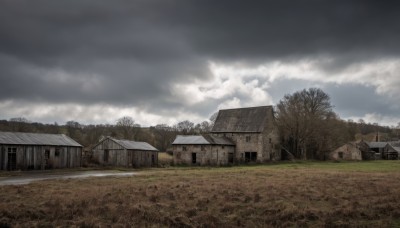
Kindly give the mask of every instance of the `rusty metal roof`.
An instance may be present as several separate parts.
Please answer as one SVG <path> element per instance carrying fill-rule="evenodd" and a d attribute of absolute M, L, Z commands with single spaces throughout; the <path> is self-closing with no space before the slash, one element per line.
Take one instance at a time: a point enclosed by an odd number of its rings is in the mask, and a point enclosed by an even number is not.
<path fill-rule="evenodd" d="M 235 145 L 231 140 L 225 137 L 219 137 L 211 135 L 177 135 L 176 139 L 174 140 L 173 145 L 231 145 Z"/>
<path fill-rule="evenodd" d="M 240 108 L 236 109 L 232 109 L 220 110 L 217 117 L 213 128 L 211 132 L 262 132 L 269 117 L 269 112 L 273 112 L 272 106 L 259 106 L 261 107 Z"/>
<path fill-rule="evenodd" d="M 39 145 L 60 146 L 64 146 L 83 147 L 81 145 L 69 137 L 63 134 L 52 134 L 34 133 L 12 132 L 0 132 L 0 144 L 19 145 Z"/>
<path fill-rule="evenodd" d="M 152 151 L 158 151 L 156 148 L 146 142 L 133 141 L 127 140 L 120 140 L 112 138 L 112 140 L 113 140 L 119 144 L 126 149 L 131 150 L 135 150 Z"/>

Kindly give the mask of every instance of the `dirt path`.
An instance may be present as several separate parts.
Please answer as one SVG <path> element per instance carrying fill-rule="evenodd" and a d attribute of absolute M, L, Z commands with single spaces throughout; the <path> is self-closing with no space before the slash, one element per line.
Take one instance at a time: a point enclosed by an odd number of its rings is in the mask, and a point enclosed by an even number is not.
<path fill-rule="evenodd" d="M 85 178 L 94 177 L 117 176 L 130 176 L 137 175 L 137 172 L 127 172 L 105 171 L 81 171 L 83 172 L 65 173 L 58 174 L 44 173 L 27 173 L 26 175 L 18 176 L 4 177 L 0 177 L 0 186 L 9 185 L 21 185 L 28 184 L 32 182 L 37 181 L 53 179 L 70 179 Z"/>

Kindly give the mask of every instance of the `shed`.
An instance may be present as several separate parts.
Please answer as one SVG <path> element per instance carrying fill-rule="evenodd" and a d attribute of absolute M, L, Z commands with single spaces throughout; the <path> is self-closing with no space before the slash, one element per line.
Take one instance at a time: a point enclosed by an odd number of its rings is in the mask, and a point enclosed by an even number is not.
<path fill-rule="evenodd" d="M 20 132 L 0 132 L 0 170 L 18 170 L 39 169 L 62 168 L 80 167 L 81 165 L 82 145 L 81 145 L 69 137 L 63 134 L 24 133 Z"/>
<path fill-rule="evenodd" d="M 174 164 L 201 165 L 226 165 L 234 162 L 235 145 L 229 138 L 210 135 L 178 135 L 172 144 L 173 146 L 173 154 Z"/>
<path fill-rule="evenodd" d="M 113 166 L 134 167 L 145 167 L 156 166 L 158 163 L 158 150 L 154 147 L 146 142 L 115 139 L 111 137 L 107 137 L 102 140 L 96 145 L 92 149 L 92 160 L 93 160 L 100 164 Z"/>
<path fill-rule="evenodd" d="M 383 154 L 383 158 L 389 160 L 397 160 L 399 158 L 400 150 L 400 141 L 395 141 L 397 142 L 390 142 L 385 146 Z"/>

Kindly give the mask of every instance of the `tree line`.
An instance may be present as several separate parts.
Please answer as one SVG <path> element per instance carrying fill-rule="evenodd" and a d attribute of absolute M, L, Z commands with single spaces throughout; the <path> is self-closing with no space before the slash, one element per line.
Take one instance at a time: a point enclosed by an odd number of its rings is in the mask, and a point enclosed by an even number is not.
<path fill-rule="evenodd" d="M 74 121 L 68 121 L 64 124 L 60 125 L 57 123 L 51 124 L 47 124 L 32 122 L 27 119 L 22 117 L 14 118 L 7 120 L 0 120 L 0 131 L 17 132 L 45 133 L 58 134 L 65 134 L 72 138 L 82 145 L 89 148 L 95 145 L 103 138 L 109 136 L 120 139 L 125 139 L 130 140 L 147 142 L 151 144 L 161 151 L 166 151 L 177 135 L 201 134 L 210 132 L 213 126 L 217 112 L 210 117 L 210 120 L 196 124 L 188 120 L 182 121 L 174 125 L 163 124 L 159 124 L 149 127 L 142 127 L 131 117 L 125 116 L 116 120 L 115 124 L 84 124 Z"/>
<path fill-rule="evenodd" d="M 399 139 L 399 134 L 400 122 L 395 129 L 385 126 L 380 126 L 376 123 L 366 123 L 361 118 L 357 123 L 352 120 L 345 121 L 340 118 L 333 110 L 329 95 L 320 89 L 312 88 L 296 92 L 292 94 L 285 95 L 276 106 L 276 119 L 281 139 L 281 144 L 284 150 L 299 159 L 316 159 L 325 160 L 327 153 L 348 142 L 363 139 L 367 141 L 387 141 Z M 368 137 L 368 133 L 377 138 Z"/>
<path fill-rule="evenodd" d="M 324 159 L 327 153 L 348 142 L 363 139 L 372 141 L 371 137 L 379 134 L 379 140 L 387 141 L 399 138 L 400 130 L 400 122 L 396 127 L 380 126 L 375 123 L 366 123 L 361 119 L 356 122 L 352 120 L 344 121 L 334 112 L 329 95 L 320 89 L 312 88 L 285 95 L 274 108 L 276 120 L 283 150 L 300 159 Z M 196 124 L 188 120 L 182 121 L 174 125 L 160 124 L 149 127 L 143 127 L 131 117 L 127 116 L 117 119 L 115 124 L 84 124 L 74 121 L 69 121 L 62 125 L 57 123 L 47 124 L 31 122 L 23 117 L 0 120 L 0 131 L 66 134 L 81 144 L 89 148 L 95 145 L 104 137 L 108 136 L 123 139 L 148 142 L 161 151 L 166 151 L 177 135 L 201 134 L 210 133 L 218 113 L 214 113 L 209 120 Z"/>

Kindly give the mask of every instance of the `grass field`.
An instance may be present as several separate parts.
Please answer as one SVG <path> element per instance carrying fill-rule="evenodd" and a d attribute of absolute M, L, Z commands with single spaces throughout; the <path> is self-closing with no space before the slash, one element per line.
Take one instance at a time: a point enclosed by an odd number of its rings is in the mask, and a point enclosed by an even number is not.
<path fill-rule="evenodd" d="M 111 225 L 115 226 L 156 227 L 164 226 L 187 227 L 243 227 L 268 226 L 292 227 L 305 226 L 317 227 L 324 226 L 333 227 L 337 226 L 348 227 L 360 226 L 365 227 L 393 227 L 400 226 L 400 161 L 376 161 L 372 162 L 347 162 L 341 163 L 321 162 L 282 163 L 262 165 L 215 168 L 205 167 L 178 167 L 143 170 L 139 171 L 140 175 L 132 177 L 111 177 L 84 179 L 43 181 L 21 186 L 0 186 L 0 226 L 81 226 L 86 227 Z"/>

